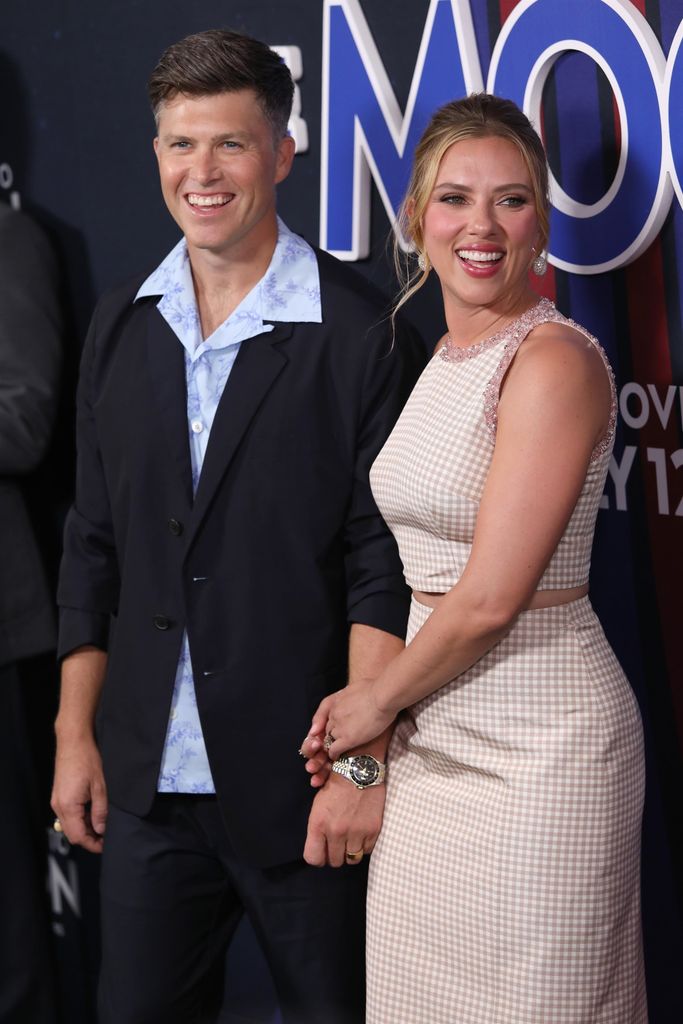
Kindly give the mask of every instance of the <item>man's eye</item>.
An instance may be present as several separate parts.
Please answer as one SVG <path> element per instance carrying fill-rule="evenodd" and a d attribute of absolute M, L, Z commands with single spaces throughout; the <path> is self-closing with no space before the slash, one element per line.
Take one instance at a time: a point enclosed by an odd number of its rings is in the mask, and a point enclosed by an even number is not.
<path fill-rule="evenodd" d="M 184 149 L 188 148 L 190 144 L 185 140 L 179 140 L 171 143 L 171 148 L 180 149 Z"/>

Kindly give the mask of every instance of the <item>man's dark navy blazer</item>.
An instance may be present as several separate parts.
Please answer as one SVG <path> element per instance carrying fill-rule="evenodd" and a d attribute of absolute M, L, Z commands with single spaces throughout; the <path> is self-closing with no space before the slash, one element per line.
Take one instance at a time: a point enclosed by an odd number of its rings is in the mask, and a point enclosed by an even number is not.
<path fill-rule="evenodd" d="M 183 347 L 150 298 L 133 301 L 141 279 L 103 298 L 96 311 L 84 349 L 78 400 L 78 468 L 76 502 L 68 518 L 58 598 L 61 611 L 60 654 L 89 643 L 110 651 L 97 725 L 109 798 L 116 805 L 141 816 L 149 811 L 156 789 L 183 629 L 187 627 L 200 716 L 216 791 L 232 844 L 238 856 L 265 867 L 301 857 L 313 792 L 297 751 L 320 699 L 346 682 L 348 624 L 362 623 L 404 636 L 409 600 L 395 543 L 378 514 L 368 485 L 368 470 L 405 401 L 423 361 L 421 346 L 399 325 L 394 343 L 378 297 L 357 274 L 324 253 L 319 254 L 323 323 L 276 324 L 273 331 L 243 342 L 218 408 L 194 501 L 192 497 Z"/>

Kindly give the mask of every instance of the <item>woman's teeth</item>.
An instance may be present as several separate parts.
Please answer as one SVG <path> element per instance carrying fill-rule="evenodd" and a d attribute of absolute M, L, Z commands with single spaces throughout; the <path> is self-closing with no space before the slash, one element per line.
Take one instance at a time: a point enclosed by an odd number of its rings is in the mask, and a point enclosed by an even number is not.
<path fill-rule="evenodd" d="M 491 262 L 497 262 L 505 255 L 501 252 L 471 250 L 458 250 L 457 255 L 462 259 L 472 262 L 484 263 Z"/>

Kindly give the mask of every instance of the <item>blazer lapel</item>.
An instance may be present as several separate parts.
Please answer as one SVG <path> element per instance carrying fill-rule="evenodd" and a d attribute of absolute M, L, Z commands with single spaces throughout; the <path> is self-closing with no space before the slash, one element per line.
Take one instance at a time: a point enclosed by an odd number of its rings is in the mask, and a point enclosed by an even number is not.
<path fill-rule="evenodd" d="M 188 504 L 192 504 L 192 485 L 191 462 L 187 421 L 187 404 L 184 357 L 184 350 L 180 341 L 161 315 L 154 309 L 149 319 L 147 346 L 151 379 L 169 452 L 177 470 Z"/>
<path fill-rule="evenodd" d="M 292 334 L 292 324 L 276 324 L 272 332 L 247 339 L 242 344 L 216 411 L 197 489 L 188 540 L 188 547 L 207 512 L 216 490 L 226 472 L 250 423 L 274 382 L 287 364 L 287 358 L 277 345 Z"/>

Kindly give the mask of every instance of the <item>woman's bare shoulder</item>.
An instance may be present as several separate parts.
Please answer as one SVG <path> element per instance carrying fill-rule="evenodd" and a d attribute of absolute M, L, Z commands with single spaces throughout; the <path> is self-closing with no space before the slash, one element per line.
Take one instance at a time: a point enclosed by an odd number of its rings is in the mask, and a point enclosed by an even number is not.
<path fill-rule="evenodd" d="M 593 381 L 599 390 L 609 389 L 609 380 L 604 358 L 598 346 L 590 336 L 577 326 L 565 321 L 550 321 L 535 327 L 521 346 L 516 359 L 518 370 L 534 374 L 539 383 L 563 383 L 567 386 L 576 385 L 582 386 Z"/>
<path fill-rule="evenodd" d="M 603 436 L 609 422 L 613 400 L 611 379 L 601 352 L 594 342 L 579 329 L 566 322 L 549 322 L 534 328 L 520 347 L 509 370 L 500 399 L 498 422 L 525 423 L 528 415 L 536 423 L 545 422 L 549 436 L 553 435 L 559 421 L 571 422 L 575 430 L 584 434 L 594 444 Z"/>

